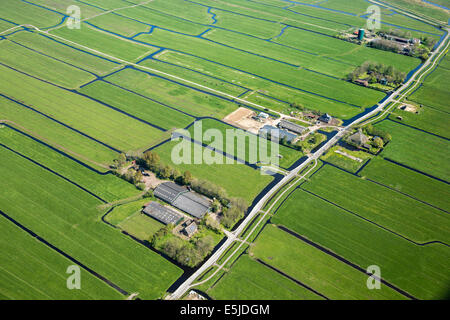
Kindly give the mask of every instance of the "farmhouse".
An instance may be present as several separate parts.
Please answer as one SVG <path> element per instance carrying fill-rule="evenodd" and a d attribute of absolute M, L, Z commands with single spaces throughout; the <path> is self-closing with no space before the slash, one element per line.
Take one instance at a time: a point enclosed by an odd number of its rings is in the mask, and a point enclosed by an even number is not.
<path fill-rule="evenodd" d="M 278 127 L 282 129 L 286 129 L 290 131 L 294 132 L 298 134 L 302 134 L 306 129 L 306 128 L 302 126 L 285 120 L 281 120 L 278 125 Z"/>
<path fill-rule="evenodd" d="M 324 113 L 326 114 L 321 115 L 319 119 L 321 121 L 325 123 L 330 123 L 332 119 L 332 118 L 328 113 Z"/>
<path fill-rule="evenodd" d="M 210 209 L 210 204 L 208 200 L 200 196 L 195 193 L 190 191 L 186 188 L 178 185 L 172 182 L 164 182 L 157 187 L 154 192 L 154 195 L 160 199 L 167 202 L 177 208 L 197 218 L 201 219 Z"/>
<path fill-rule="evenodd" d="M 146 215 L 151 217 L 159 221 L 164 224 L 177 224 L 182 218 L 182 216 L 173 210 L 164 206 L 159 203 L 155 202 L 151 202 L 143 209 L 143 213 Z"/>
<path fill-rule="evenodd" d="M 359 147 L 364 147 L 366 146 L 368 141 L 369 141 L 368 137 L 363 134 L 360 128 L 356 133 L 350 136 L 349 135 L 348 141 L 353 144 Z"/>
<path fill-rule="evenodd" d="M 264 137 L 274 136 L 272 137 L 277 138 L 280 140 L 284 139 L 288 142 L 292 142 L 298 136 L 285 130 L 282 130 L 276 127 L 269 125 L 265 125 L 264 127 L 259 130 L 259 134 Z"/>
<path fill-rule="evenodd" d="M 190 237 L 196 232 L 198 228 L 196 223 L 192 221 L 192 222 L 183 229 L 182 232 L 184 234 L 188 237 Z"/>

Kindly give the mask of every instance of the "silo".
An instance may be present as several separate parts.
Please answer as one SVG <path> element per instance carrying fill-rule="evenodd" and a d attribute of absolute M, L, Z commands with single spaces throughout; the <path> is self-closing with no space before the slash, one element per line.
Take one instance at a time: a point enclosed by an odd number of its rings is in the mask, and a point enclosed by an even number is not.
<path fill-rule="evenodd" d="M 364 38 L 364 36 L 365 30 L 361 28 L 362 29 L 359 29 L 358 34 L 358 38 L 361 42 Z"/>

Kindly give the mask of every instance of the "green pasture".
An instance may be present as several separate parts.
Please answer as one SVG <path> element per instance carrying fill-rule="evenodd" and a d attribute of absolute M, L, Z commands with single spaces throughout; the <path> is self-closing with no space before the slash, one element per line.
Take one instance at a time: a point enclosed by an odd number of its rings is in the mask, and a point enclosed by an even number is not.
<path fill-rule="evenodd" d="M 257 240 L 251 250 L 250 256 L 257 258 L 285 273 L 324 295 L 330 299 L 340 300 L 355 299 L 367 300 L 384 299 L 403 299 L 404 297 L 395 291 L 386 286 L 382 285 L 381 290 L 369 290 L 366 285 L 367 279 L 367 275 L 361 272 L 285 232 L 272 225 L 268 224 Z"/>
<path fill-rule="evenodd" d="M 357 171 L 361 167 L 373 156 L 366 152 L 350 150 L 339 146 L 334 146 L 328 150 L 328 151 L 321 159 L 353 173 Z M 352 159 L 336 152 L 337 151 L 343 152 L 353 157 L 363 160 L 362 162 Z"/>
<path fill-rule="evenodd" d="M 303 104 L 306 107 L 311 109 L 329 113 L 335 116 L 345 119 L 353 117 L 362 111 L 362 109 L 314 95 L 306 92 L 297 90 L 277 84 L 265 79 L 257 78 L 239 71 L 228 68 L 197 58 L 174 52 L 166 51 L 158 57 L 159 59 L 182 66 L 208 73 L 240 85 L 244 85 L 252 89 L 290 103 L 294 102 Z M 248 94 L 243 99 L 280 112 L 285 112 L 286 104 L 275 103 L 269 98 L 264 98 L 260 95 Z M 146 61 L 142 64 L 146 65 Z"/>
<path fill-rule="evenodd" d="M 95 79 L 93 75 L 74 67 L 48 57 L 9 41 L 2 41 L 0 44 L 0 62 L 14 68 L 32 75 L 55 84 L 69 88 L 73 88 L 77 87 L 83 83 Z"/>
<path fill-rule="evenodd" d="M 2 144 L 52 170 L 56 172 L 87 189 L 98 196 L 107 201 L 113 201 L 134 196 L 140 193 L 133 185 L 119 178 L 112 174 L 102 175 L 91 170 L 85 167 L 71 159 L 60 154 L 46 146 L 35 141 L 28 137 L 8 128 L 2 128 L 0 134 Z"/>
<path fill-rule="evenodd" d="M 2 2 L 2 9 L 0 13 L 0 17 L 13 22 L 19 25 L 28 24 L 33 25 L 39 28 L 51 27 L 57 24 L 62 21 L 63 17 L 62 15 L 56 13 L 22 1 L 6 0 Z"/>
<path fill-rule="evenodd" d="M 67 268 L 74 263 L 35 239 L 2 216 L 0 226 L 1 232 L 0 241 L 2 252 L 0 256 L 0 281 L 1 285 L 0 296 L 3 300 L 59 300 L 64 299 L 68 300 L 115 299 L 124 299 L 125 297 L 115 290 L 80 267 L 81 290 L 68 290 L 66 280 L 71 275 L 66 273 Z"/>
<path fill-rule="evenodd" d="M 449 243 L 449 224 L 450 218 L 447 214 L 402 194 L 330 166 L 326 166 L 316 173 L 310 181 L 302 185 L 302 189 L 309 191 L 368 220 L 409 239 L 421 243 L 438 240 Z"/>
<path fill-rule="evenodd" d="M 260 263 L 252 259 L 246 253 L 235 263 L 231 269 L 208 293 L 212 298 L 220 300 L 291 300 L 316 300 L 321 299 L 321 297 L 281 275 Z"/>
<path fill-rule="evenodd" d="M 106 78 L 106 80 L 158 101 L 166 104 L 172 107 L 196 116 L 209 116 L 218 118 L 222 118 L 237 109 L 237 104 L 202 92 L 197 91 L 179 84 L 133 69 L 127 69 Z"/>
<path fill-rule="evenodd" d="M 277 145 L 272 146 L 270 140 L 257 138 L 257 136 L 241 129 L 237 129 L 231 126 L 212 119 L 205 119 L 195 125 L 191 126 L 188 130 L 192 138 L 197 141 L 195 127 L 198 130 L 204 143 L 219 150 L 238 157 L 239 159 L 244 160 L 253 164 L 257 163 L 266 157 L 265 150 L 267 150 L 267 156 L 273 162 L 279 162 L 279 167 L 288 168 L 303 155 L 300 151 L 278 144 L 279 153 L 272 152 L 272 148 Z M 212 134 L 220 133 L 223 141 L 210 139 L 214 141 L 206 140 L 208 138 L 204 133 L 208 131 Z M 238 149 L 238 141 L 242 141 L 244 147 Z M 227 134 L 231 135 L 236 136 L 228 138 Z M 277 157 L 281 154 L 282 158 Z M 250 162 L 251 159 L 257 160 Z"/>
<path fill-rule="evenodd" d="M 359 174 L 362 176 L 383 184 L 440 208 L 444 210 L 450 211 L 450 205 L 448 201 L 450 197 L 450 189 L 448 185 L 444 183 L 403 167 L 397 165 L 380 158 L 374 158 Z"/>
<path fill-rule="evenodd" d="M 293 86 L 342 101 L 364 107 L 371 106 L 382 98 L 384 94 L 380 92 L 355 85 L 345 81 L 335 79 L 319 74 L 254 55 L 204 40 L 171 33 L 163 30 L 156 30 L 151 36 L 147 35 L 139 35 L 137 39 L 159 46 L 167 47 L 171 49 L 179 50 L 236 68 L 289 85 Z M 253 40 L 246 40 L 250 46 L 253 44 Z M 331 62 L 330 69 L 334 68 L 336 64 Z M 321 61 L 319 65 L 323 66 L 328 64 Z M 318 56 L 311 59 L 320 59 Z M 266 45 L 262 42 L 261 46 Z"/>
<path fill-rule="evenodd" d="M 56 39 L 62 41 L 68 40 L 68 44 L 72 45 L 78 48 L 86 50 L 114 60 L 111 56 L 117 58 L 127 61 L 134 62 L 145 56 L 157 51 L 157 48 L 151 46 L 139 44 L 130 40 L 124 39 L 100 30 L 83 23 L 81 29 L 74 29 L 62 28 L 51 31 L 50 33 L 56 35 Z"/>
<path fill-rule="evenodd" d="M 11 37 L 11 39 L 33 49 L 63 61 L 77 66 L 86 70 L 90 71 L 99 75 L 103 75 L 111 71 L 115 68 L 118 68 L 119 65 L 91 54 L 73 48 L 58 42 L 52 40 L 38 33 L 20 32 Z M 52 70 L 48 70 L 51 72 L 56 72 Z"/>
<path fill-rule="evenodd" d="M 36 137 L 41 140 L 43 140 L 51 145 L 63 150 L 80 160 L 91 163 L 91 161 L 105 164 L 109 163 L 119 155 L 110 149 L 67 128 L 55 122 L 51 121 L 43 116 L 31 110 L 21 106 L 3 97 L 0 97 L 0 115 L 1 119 L 11 121 L 12 125 L 16 126 L 21 130 Z"/>
<path fill-rule="evenodd" d="M 113 106 L 130 114 L 167 130 L 174 128 L 183 128 L 193 121 L 193 118 L 182 113 L 130 92 L 103 81 L 97 81 L 81 89 L 80 92 Z"/>
<path fill-rule="evenodd" d="M 393 138 L 381 154 L 382 156 L 393 160 L 444 180 L 450 181 L 450 155 L 449 142 L 443 139 L 415 129 L 404 126 L 392 121 L 383 121 L 375 126 L 390 133 Z"/>
<path fill-rule="evenodd" d="M 420 299 L 444 299 L 450 277 L 450 272 L 445 266 L 446 262 L 450 256 L 450 249 L 440 244 L 433 244 L 425 246 L 419 246 L 399 237 L 353 215 L 344 210 L 301 190 L 296 190 L 283 204 L 272 219 L 273 223 L 280 224 L 341 256 L 364 269 L 372 265 L 378 265 L 381 270 L 381 277 L 385 280 L 399 288 Z"/>
<path fill-rule="evenodd" d="M 389 119 L 412 126 L 425 131 L 438 135 L 442 136 L 448 139 L 450 138 L 450 131 L 448 125 L 450 118 L 448 113 L 431 107 L 423 106 L 418 108 L 418 113 L 410 112 L 398 109 L 398 108 L 393 110 L 389 117 Z M 402 120 L 398 119 L 398 115 L 402 118 Z"/>
<path fill-rule="evenodd" d="M 160 138 L 163 132 L 139 121 L 120 113 L 101 104 L 87 98 L 65 90 L 61 89 L 19 73 L 8 68 L 0 66 L 0 72 L 8 78 L 9 82 L 0 82 L 0 91 L 6 95 L 20 100 L 25 104 L 53 117 L 62 122 L 79 130 L 84 133 L 116 148 L 125 151 L 148 147 L 156 140 Z M 28 90 L 21 90 L 24 86 Z"/>

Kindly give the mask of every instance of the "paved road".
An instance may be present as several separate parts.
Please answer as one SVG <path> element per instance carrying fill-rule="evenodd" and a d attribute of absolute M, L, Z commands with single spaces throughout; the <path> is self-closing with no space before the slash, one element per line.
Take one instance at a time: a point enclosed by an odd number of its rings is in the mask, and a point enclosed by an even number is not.
<path fill-rule="evenodd" d="M 334 145 L 356 125 L 373 116 L 380 112 L 387 105 L 400 95 L 400 92 L 407 88 L 423 70 L 427 68 L 432 63 L 431 67 L 435 66 L 435 61 L 431 62 L 437 54 L 439 54 L 449 37 L 448 28 L 447 35 L 438 48 L 431 54 L 429 59 L 424 63 L 422 67 L 417 70 L 411 78 L 375 109 L 357 119 L 342 129 L 332 138 L 313 154 L 308 157 L 305 161 L 291 171 L 278 183 L 264 195 L 235 231 L 228 235 L 227 239 L 219 249 L 193 274 L 172 293 L 165 298 L 168 299 L 178 299 L 182 297 L 184 293 L 188 290 L 197 278 L 209 268 L 215 264 L 220 257 L 229 247 L 234 242 L 236 238 L 261 209 L 266 201 L 292 178 L 311 163 L 319 158 L 330 148 Z"/>

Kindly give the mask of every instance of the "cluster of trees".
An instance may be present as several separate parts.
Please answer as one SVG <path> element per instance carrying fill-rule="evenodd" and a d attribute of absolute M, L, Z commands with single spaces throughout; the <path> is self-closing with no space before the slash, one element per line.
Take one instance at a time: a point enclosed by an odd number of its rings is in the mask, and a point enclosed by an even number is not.
<path fill-rule="evenodd" d="M 168 179 L 173 180 L 179 183 L 184 185 L 188 185 L 193 179 L 192 175 L 189 171 L 185 171 L 182 175 L 178 169 L 166 164 L 161 161 L 159 156 L 157 153 L 150 151 L 146 151 L 142 156 L 137 158 L 136 162 L 140 165 L 155 173 L 158 178 L 164 179 Z"/>
<path fill-rule="evenodd" d="M 206 256 L 210 254 L 214 247 L 214 238 L 209 235 L 195 238 L 190 241 L 185 241 L 178 237 L 172 234 L 173 225 L 167 225 L 154 234 L 151 239 L 152 246 L 157 248 L 171 258 L 175 260 L 182 265 L 190 267 L 196 267 Z"/>
<path fill-rule="evenodd" d="M 311 134 L 303 141 L 299 140 L 296 144 L 295 147 L 299 150 L 304 153 L 308 153 L 315 147 L 322 142 L 325 138 L 323 135 L 317 132 L 315 132 Z"/>
<path fill-rule="evenodd" d="M 370 46 L 376 49 L 393 52 L 395 53 L 399 53 L 403 52 L 402 46 L 393 41 L 385 39 L 377 39 L 370 42 Z"/>
<path fill-rule="evenodd" d="M 244 215 L 248 208 L 248 205 L 245 199 L 239 198 L 231 198 L 230 201 L 229 205 L 223 208 L 221 216 L 221 222 L 225 227 L 230 228 L 239 220 L 243 218 Z"/>
<path fill-rule="evenodd" d="M 372 146 L 377 150 L 384 147 L 384 145 L 391 141 L 392 140 L 392 136 L 387 132 L 378 128 L 374 127 L 370 124 L 366 125 L 368 126 L 363 127 L 363 132 L 367 135 L 376 137 L 372 140 Z"/>
<path fill-rule="evenodd" d="M 370 46 L 380 50 L 391 51 L 396 53 L 400 53 L 419 58 L 423 60 L 428 59 L 430 51 L 436 43 L 436 39 L 430 36 L 426 35 L 420 37 L 421 43 L 416 43 L 409 46 L 404 49 L 401 45 L 394 41 L 389 40 L 389 36 L 393 36 L 400 37 L 406 39 L 412 39 L 412 34 L 408 31 L 404 31 L 396 29 L 394 30 L 382 31 L 377 34 L 388 39 L 378 39 L 370 42 Z"/>
<path fill-rule="evenodd" d="M 366 61 L 366 62 L 349 74 L 347 78 L 350 81 L 355 81 L 362 76 L 367 75 L 369 83 L 380 83 L 382 79 L 386 79 L 387 83 L 399 85 L 404 81 L 406 77 L 405 73 L 398 70 L 390 65 L 388 66 L 383 64 Z"/>

